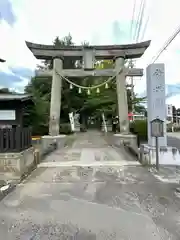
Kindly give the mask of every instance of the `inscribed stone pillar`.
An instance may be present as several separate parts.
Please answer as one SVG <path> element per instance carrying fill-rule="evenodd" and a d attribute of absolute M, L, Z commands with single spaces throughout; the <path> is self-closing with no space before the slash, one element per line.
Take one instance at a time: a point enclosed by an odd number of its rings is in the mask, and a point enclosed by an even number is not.
<path fill-rule="evenodd" d="M 61 108 L 61 96 L 62 80 L 59 74 L 61 74 L 63 66 L 63 64 L 62 59 L 58 58 L 55 58 L 53 61 L 53 74 L 52 79 L 51 94 L 50 113 L 49 133 L 49 135 L 54 136 L 60 135 L 59 134 L 60 114 Z"/>
<path fill-rule="evenodd" d="M 147 85 L 146 83 L 147 89 L 147 104 L 148 110 L 147 108 L 148 114 L 148 145 L 153 146 L 155 146 L 155 139 L 151 137 L 151 127 L 150 123 L 153 119 L 158 118 L 164 121 L 164 137 L 160 137 L 159 140 L 159 146 L 163 147 L 167 147 L 167 143 L 166 122 L 166 114 L 165 93 L 165 71 L 164 64 L 159 63 L 157 64 L 152 64 L 147 67 L 146 71 L 146 75 Z"/>
<path fill-rule="evenodd" d="M 124 71 L 124 58 L 116 58 L 115 63 L 115 68 L 117 73 L 119 72 L 121 68 L 123 68 L 123 71 L 120 72 L 121 73 L 117 75 L 116 79 L 117 93 L 118 106 L 118 110 L 120 129 L 120 133 L 124 134 L 128 134 L 129 133 L 129 129 L 128 110 L 127 96 L 126 85 L 126 76 Z"/>

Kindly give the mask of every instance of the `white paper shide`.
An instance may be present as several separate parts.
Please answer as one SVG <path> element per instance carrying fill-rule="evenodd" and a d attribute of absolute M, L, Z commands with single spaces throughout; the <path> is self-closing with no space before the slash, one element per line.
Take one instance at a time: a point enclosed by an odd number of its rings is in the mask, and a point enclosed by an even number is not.
<path fill-rule="evenodd" d="M 74 133 L 75 129 L 74 116 L 73 112 L 72 111 L 70 114 L 69 112 L 69 117 L 71 128 L 71 129 Z"/>

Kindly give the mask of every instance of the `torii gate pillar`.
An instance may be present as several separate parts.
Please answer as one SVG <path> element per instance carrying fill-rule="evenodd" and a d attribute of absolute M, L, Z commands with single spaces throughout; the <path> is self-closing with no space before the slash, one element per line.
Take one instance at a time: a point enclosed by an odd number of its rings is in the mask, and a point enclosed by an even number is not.
<path fill-rule="evenodd" d="M 52 78 L 51 95 L 50 112 L 49 131 L 49 135 L 52 136 L 58 136 L 59 134 L 60 117 L 61 107 L 61 96 L 62 80 L 61 75 L 60 77 L 63 67 L 63 62 L 61 58 L 54 58 L 53 63 L 53 74 Z"/>
<path fill-rule="evenodd" d="M 116 79 L 117 89 L 118 110 L 119 121 L 120 133 L 116 134 L 114 134 L 114 142 L 115 146 L 119 146 L 118 147 L 125 144 L 127 145 L 136 152 L 137 151 L 138 151 L 137 145 L 137 141 L 136 136 L 130 133 L 129 130 L 128 110 L 127 94 L 126 85 L 126 71 L 124 65 L 125 60 L 121 57 L 117 57 L 115 61 L 115 67 L 117 75 Z"/>
<path fill-rule="evenodd" d="M 124 68 L 124 58 L 120 57 L 117 57 L 115 61 L 115 68 L 117 73 L 116 82 L 117 88 L 116 86 L 117 91 L 118 109 L 119 122 L 120 132 L 122 134 L 127 134 L 129 133 L 129 129 L 128 110 L 127 96 L 126 83 L 126 76 Z M 122 71 L 120 71 L 121 70 L 122 68 Z M 119 70 L 120 72 L 119 74 Z"/>

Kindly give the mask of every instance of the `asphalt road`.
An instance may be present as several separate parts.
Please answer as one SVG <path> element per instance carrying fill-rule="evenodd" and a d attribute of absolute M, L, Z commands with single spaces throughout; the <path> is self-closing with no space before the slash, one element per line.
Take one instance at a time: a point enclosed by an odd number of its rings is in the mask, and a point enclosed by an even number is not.
<path fill-rule="evenodd" d="M 167 136 L 167 144 L 168 146 L 175 147 L 180 150 L 180 138 L 175 137 L 171 136 Z"/>
<path fill-rule="evenodd" d="M 141 239 L 152 240 L 180 240 L 179 219 L 180 200 L 174 194 L 176 184 L 168 184 L 157 181 L 147 170 L 140 166 L 123 166 L 121 167 L 63 167 L 39 168 L 35 170 L 31 176 L 0 202 L 0 231 L 2 239 L 12 240 L 19 239 L 36 240 L 41 239 L 46 240 L 50 239 L 55 240 L 61 239 L 94 240 L 137 240 Z"/>
<path fill-rule="evenodd" d="M 168 146 L 176 147 L 176 148 L 180 150 L 180 138 L 172 137 L 173 136 L 168 136 L 167 138 L 167 142 Z"/>
<path fill-rule="evenodd" d="M 0 231 L 1 235 L 0 239 L 13 240 L 17 239 L 21 240 L 51 240 L 130 240 L 180 240 L 180 199 L 175 195 L 175 190 L 178 184 L 162 182 L 156 179 L 147 168 L 142 167 L 138 162 L 129 160 L 127 158 L 120 149 L 117 151 L 106 143 L 101 135 L 97 133 L 90 134 L 86 133 L 79 136 L 72 146 L 58 150 L 51 155 L 26 179 L 20 184 L 0 202 Z M 62 161 L 67 162 L 72 161 L 80 166 L 72 167 L 60 166 Z M 118 166 L 112 166 L 113 162 L 118 164 Z M 97 163 L 102 165 L 97 167 Z"/>

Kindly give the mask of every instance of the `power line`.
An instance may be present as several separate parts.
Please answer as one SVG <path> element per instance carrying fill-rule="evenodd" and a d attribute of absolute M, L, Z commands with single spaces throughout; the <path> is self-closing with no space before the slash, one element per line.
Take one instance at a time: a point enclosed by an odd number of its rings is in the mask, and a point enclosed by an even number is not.
<path fill-rule="evenodd" d="M 149 15 L 144 26 L 144 28 L 142 32 L 141 41 L 144 39 L 145 31 L 146 33 L 147 26 L 149 22 Z"/>
<path fill-rule="evenodd" d="M 135 16 L 136 6 L 136 0 L 134 0 L 133 10 L 131 22 L 130 35 L 131 40 L 132 39 L 133 33 L 134 20 Z"/>
<path fill-rule="evenodd" d="M 180 32 L 180 26 L 179 26 L 172 36 L 166 41 L 164 45 L 157 54 L 158 55 L 155 55 L 152 59 L 152 63 L 151 61 L 152 64 L 155 63 L 163 52 L 165 50 L 166 50 L 169 45 L 170 45 Z"/>
<path fill-rule="evenodd" d="M 136 28 L 134 30 L 134 35 L 132 40 L 134 41 L 135 40 L 136 44 L 139 40 L 139 38 L 142 27 L 143 20 L 144 18 L 144 14 L 146 2 L 146 0 L 141 0 L 140 7 L 138 14 L 137 22 L 136 24 Z M 135 111 L 133 102 L 134 96 L 134 78 L 132 77 L 130 78 L 131 84 L 131 93 L 132 107 L 132 111 L 134 114 L 134 110 Z M 133 10 L 133 18 L 132 23 L 133 24 L 135 20 L 134 21 L 135 16 L 136 4 L 136 0 L 135 0 Z M 129 62 L 129 67 L 132 68 L 135 66 L 135 61 L 134 63 L 132 59 Z M 147 21 L 146 23 L 143 31 L 143 35 L 147 27 Z M 133 28 L 131 27 L 131 36 L 133 35 L 132 30 L 133 32 Z"/>
<path fill-rule="evenodd" d="M 144 14 L 145 6 L 145 0 L 144 1 L 142 0 L 142 4 L 141 11 L 139 15 L 138 23 L 137 34 L 135 39 L 137 43 L 139 40 L 139 36 L 141 31 Z"/>
<path fill-rule="evenodd" d="M 170 45 L 180 32 L 180 26 L 179 26 L 172 36 L 168 38 L 168 39 L 165 43 L 163 47 L 162 47 L 158 53 L 158 54 L 153 57 L 151 62 L 148 64 L 147 63 L 147 67 L 150 63 L 151 64 L 155 63 L 163 52 L 165 50 L 166 50 L 169 45 Z"/>
<path fill-rule="evenodd" d="M 141 27 L 141 20 L 144 7 L 144 0 L 141 0 L 139 11 L 137 19 L 137 22 L 135 32 L 133 37 L 133 41 L 134 39 L 137 43 L 138 39 L 138 32 L 140 31 Z"/>

